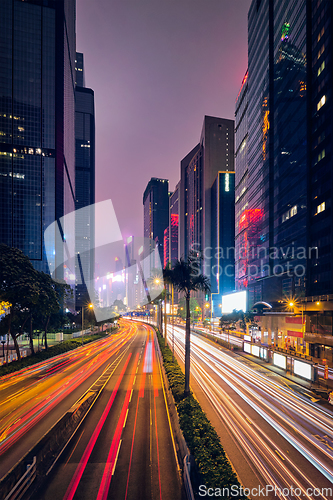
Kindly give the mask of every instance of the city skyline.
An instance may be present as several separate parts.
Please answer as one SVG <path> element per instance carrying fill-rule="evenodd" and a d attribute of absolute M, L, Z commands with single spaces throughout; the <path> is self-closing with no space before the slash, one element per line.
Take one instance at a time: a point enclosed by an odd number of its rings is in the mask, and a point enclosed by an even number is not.
<path fill-rule="evenodd" d="M 180 161 L 192 147 L 200 133 L 203 115 L 220 116 L 234 120 L 234 105 L 247 65 L 247 15 L 251 0 L 242 0 L 238 2 L 189 0 L 178 3 L 163 2 L 158 8 L 149 0 L 139 4 L 132 2 L 110 4 L 102 0 L 93 4 L 86 0 L 78 0 L 77 5 L 77 50 L 85 54 L 86 85 L 95 90 L 96 110 L 96 201 L 112 198 L 124 239 L 132 234 L 140 236 L 143 228 L 142 205 L 142 193 L 151 177 L 167 178 L 172 192 L 180 178 Z M 125 199 L 122 193 L 123 185 L 127 195 Z M 98 50 L 100 57 L 94 57 Z"/>

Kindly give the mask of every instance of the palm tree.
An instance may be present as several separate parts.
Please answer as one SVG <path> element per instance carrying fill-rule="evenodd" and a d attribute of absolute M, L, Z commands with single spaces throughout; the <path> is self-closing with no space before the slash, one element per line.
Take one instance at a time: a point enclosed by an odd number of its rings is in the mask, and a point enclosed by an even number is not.
<path fill-rule="evenodd" d="M 197 257 L 191 254 L 186 260 L 182 259 L 176 261 L 173 268 L 164 270 L 164 278 L 171 283 L 176 290 L 184 294 L 186 307 L 185 354 L 185 389 L 184 393 L 187 397 L 190 392 L 189 384 L 190 378 L 190 304 L 191 292 L 196 291 L 202 291 L 206 293 L 210 291 L 210 283 L 208 278 L 204 275 L 200 273 L 197 264 Z"/>

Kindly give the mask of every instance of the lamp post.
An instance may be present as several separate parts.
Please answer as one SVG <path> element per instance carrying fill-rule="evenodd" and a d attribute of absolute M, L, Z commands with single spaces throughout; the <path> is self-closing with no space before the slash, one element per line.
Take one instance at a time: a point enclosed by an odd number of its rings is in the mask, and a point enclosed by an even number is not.
<path fill-rule="evenodd" d="M 84 305 L 82 305 L 82 323 L 81 340 L 81 344 L 83 347 L 83 338 L 84 322 Z M 88 303 L 88 308 L 93 309 L 93 305 L 91 302 L 89 305 Z M 103 330 L 103 327 L 102 328 Z"/>

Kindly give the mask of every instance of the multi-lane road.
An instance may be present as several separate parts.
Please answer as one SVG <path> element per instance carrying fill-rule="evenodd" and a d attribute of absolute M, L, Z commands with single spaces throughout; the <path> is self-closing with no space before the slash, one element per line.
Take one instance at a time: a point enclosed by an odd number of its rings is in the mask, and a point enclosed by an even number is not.
<path fill-rule="evenodd" d="M 89 387 L 103 372 L 107 375 L 102 392 L 47 478 L 46 486 L 38 494 L 38 499 L 104 499 L 108 498 L 141 499 L 177 499 L 181 497 L 180 484 L 173 437 L 170 424 L 153 330 L 149 327 L 123 320 L 119 333 L 56 358 L 11 376 L 0 379 L 1 400 L 0 413 L 0 476 L 4 475 L 31 446 Z"/>
<path fill-rule="evenodd" d="M 328 499 L 333 498 L 333 412 L 314 401 L 312 393 L 290 382 L 276 374 L 246 359 L 231 353 L 196 335 L 191 335 L 191 383 L 197 395 L 217 427 L 227 452 L 234 462 L 243 484 L 249 487 L 265 487 L 269 498 L 314 498 Z M 174 340 L 175 352 L 179 359 L 184 359 L 184 332 L 182 328 L 174 327 Z M 168 327 L 169 345 L 172 345 L 172 328 Z M 274 488 L 275 492 L 269 492 L 270 488 Z"/>

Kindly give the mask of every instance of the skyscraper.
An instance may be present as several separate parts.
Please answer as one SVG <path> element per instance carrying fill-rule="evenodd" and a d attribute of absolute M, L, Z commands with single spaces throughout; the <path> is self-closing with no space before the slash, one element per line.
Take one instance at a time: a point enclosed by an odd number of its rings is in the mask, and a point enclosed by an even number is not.
<path fill-rule="evenodd" d="M 187 257 L 191 251 L 198 251 L 202 256 L 202 271 L 211 281 L 213 287 L 211 292 L 218 293 L 221 274 L 216 266 L 215 256 L 221 241 L 228 241 L 222 234 L 218 237 L 218 222 L 220 218 L 220 207 L 224 200 L 228 199 L 232 205 L 232 210 L 225 214 L 224 223 L 221 227 L 222 232 L 227 226 L 232 238 L 228 240 L 233 250 L 234 244 L 234 126 L 234 121 L 216 117 L 205 116 L 199 144 L 181 161 L 181 176 L 179 193 L 180 207 L 179 218 L 180 256 Z M 229 196 L 224 196 L 225 189 L 220 189 L 221 182 L 225 182 L 229 190 Z M 227 262 L 220 259 L 219 264 L 222 269 Z M 234 289 L 234 272 L 232 272 L 233 278 L 233 284 L 230 291 Z M 228 216 L 230 220 L 228 225 L 227 221 Z M 216 296 L 216 302 L 220 301 Z"/>
<path fill-rule="evenodd" d="M 179 229 L 179 191 L 180 183 L 178 182 L 173 193 L 171 193 L 169 200 L 169 261 L 173 264 L 178 258 L 178 251 Z"/>
<path fill-rule="evenodd" d="M 61 259 L 66 234 L 62 234 L 62 241 L 56 242 L 55 237 L 48 242 L 44 242 L 44 229 L 56 219 L 75 209 L 74 85 L 75 79 L 75 0 L 44 1 L 40 0 L 29 1 L 3 0 L 1 4 L 0 29 L 1 50 L 0 79 L 0 236 L 1 242 L 20 249 L 27 255 L 37 269 L 48 271 L 45 249 L 54 256 L 54 261 L 49 264 L 52 272 L 57 266 L 57 258 Z M 66 233 L 74 234 L 74 227 L 66 226 Z M 58 272 L 63 273 L 62 267 Z"/>
<path fill-rule="evenodd" d="M 75 100 L 75 191 L 76 201 L 75 206 L 76 210 L 95 204 L 95 128 L 94 105 L 94 93 L 92 89 L 83 86 L 85 81 L 84 72 L 83 54 L 77 52 L 76 57 L 76 77 Z M 86 291 L 86 286 L 84 282 L 93 280 L 94 276 L 94 233 L 95 229 L 94 210 L 92 207 L 90 210 L 80 211 L 76 212 L 75 224 L 76 284 L 76 306 L 81 307 Z"/>
<path fill-rule="evenodd" d="M 169 209 L 169 205 L 168 180 L 156 178 L 152 178 L 148 183 L 143 195 L 144 215 L 144 237 L 155 241 L 155 242 L 158 247 L 160 258 L 162 265 L 164 261 L 164 230 L 168 227 Z"/>
<path fill-rule="evenodd" d="M 240 288 L 248 286 L 250 306 L 259 301 L 267 301 L 274 305 L 291 297 L 298 297 L 307 317 L 304 335 L 307 353 L 319 355 L 319 345 L 333 346 L 324 336 L 316 339 L 312 334 L 333 333 L 333 326 L 330 297 L 333 292 L 333 224 L 331 207 L 333 180 L 332 151 L 332 2 L 328 0 L 309 1 L 305 0 L 253 0 L 248 14 L 248 65 L 247 94 L 248 106 L 247 173 L 245 178 L 246 206 L 243 210 L 236 208 L 236 234 L 240 237 L 244 226 L 248 250 L 246 258 L 247 276 L 243 274 L 242 266 L 237 267 L 237 283 Z M 239 183 L 246 168 L 240 161 L 236 150 L 236 175 Z M 239 103 L 239 98 L 236 104 L 236 121 L 240 122 Z M 243 191 L 237 183 L 237 197 Z M 237 148 L 241 144 L 236 136 Z M 303 339 L 303 333 L 295 336 Z"/>
<path fill-rule="evenodd" d="M 251 216 L 251 212 L 248 208 L 248 84 L 247 80 L 248 76 L 248 71 L 246 71 L 236 100 L 235 119 L 235 274 L 237 278 L 236 283 L 237 288 L 246 288 L 248 285 L 248 259 L 247 255 L 251 239 L 251 236 L 248 229 Z M 252 212 L 253 216 L 256 213 Z"/>

